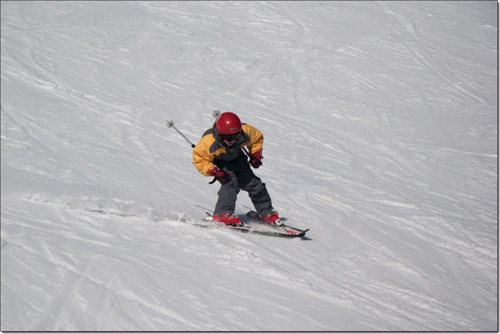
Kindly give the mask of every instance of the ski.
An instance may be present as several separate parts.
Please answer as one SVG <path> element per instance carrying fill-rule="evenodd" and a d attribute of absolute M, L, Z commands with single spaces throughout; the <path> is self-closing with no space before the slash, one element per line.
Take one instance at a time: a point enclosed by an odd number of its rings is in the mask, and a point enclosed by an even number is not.
<path fill-rule="evenodd" d="M 296 228 L 289 225 L 284 224 L 280 226 L 274 226 L 274 229 L 276 229 L 284 232 L 288 234 L 300 237 L 303 237 L 308 230 L 309 232 L 309 229 L 304 229 L 306 230 Z M 268 227 L 269 223 L 262 220 L 256 211 L 248 211 L 246 215 L 252 220 L 266 225 Z"/>
<path fill-rule="evenodd" d="M 217 227 L 236 231 L 245 233 L 249 233 L 275 237 L 288 238 L 304 237 L 307 230 L 301 230 L 293 228 L 292 231 L 289 226 L 288 229 L 283 229 L 276 227 L 269 226 L 273 230 L 261 230 L 253 228 L 248 224 L 242 222 L 242 225 L 232 226 L 227 225 L 214 221 L 212 215 L 209 211 L 206 211 L 207 217 L 203 220 L 206 221 L 211 222 L 218 225 L 199 225 L 197 226 L 210 227 Z"/>

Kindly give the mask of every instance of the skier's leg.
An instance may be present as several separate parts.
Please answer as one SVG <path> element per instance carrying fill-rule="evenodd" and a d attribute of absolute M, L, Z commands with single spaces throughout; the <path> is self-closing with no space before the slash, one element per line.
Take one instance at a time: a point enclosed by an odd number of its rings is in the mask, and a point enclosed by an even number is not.
<path fill-rule="evenodd" d="M 234 213 L 236 204 L 237 195 L 240 190 L 238 186 L 238 180 L 236 176 L 233 172 L 230 172 L 231 177 L 231 181 L 227 183 L 222 185 L 218 192 L 218 199 L 214 211 L 214 215 L 226 214 L 230 214 Z"/>
<path fill-rule="evenodd" d="M 239 179 L 239 187 L 244 190 L 248 192 L 250 198 L 256 210 L 259 215 L 263 216 L 273 211 L 272 201 L 265 185 L 250 169 L 244 172 L 243 172 L 238 175 Z"/>

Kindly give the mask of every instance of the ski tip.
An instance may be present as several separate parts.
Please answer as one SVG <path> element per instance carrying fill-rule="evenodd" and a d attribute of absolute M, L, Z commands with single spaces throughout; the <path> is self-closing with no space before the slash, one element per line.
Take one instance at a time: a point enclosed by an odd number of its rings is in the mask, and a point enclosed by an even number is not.
<path fill-rule="evenodd" d="M 301 232 L 295 235 L 298 237 L 305 237 L 306 232 L 310 231 L 308 230 L 310 229 L 308 229 L 300 231 Z"/>

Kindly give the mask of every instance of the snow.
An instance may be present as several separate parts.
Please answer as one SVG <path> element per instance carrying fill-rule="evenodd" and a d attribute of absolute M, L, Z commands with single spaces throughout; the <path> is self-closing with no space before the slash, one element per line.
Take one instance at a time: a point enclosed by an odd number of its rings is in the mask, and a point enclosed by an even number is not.
<path fill-rule="evenodd" d="M 496 331 L 498 327 L 498 223 L 497 3 L 493 1 L 378 2 L 281 1 L 277 2 L 50 2 L 8 1 L 1 4 L 1 330 L 6 331 Z M 213 124 L 212 110 L 232 111 L 265 134 L 263 166 L 254 172 L 267 184 L 274 205 L 290 225 L 310 229 L 306 238 L 289 240 L 193 226 L 214 206 L 218 188 L 193 168 L 190 145 L 164 122 L 170 119 L 194 143 Z M 254 209 L 244 191 L 238 198 L 237 214 Z"/>

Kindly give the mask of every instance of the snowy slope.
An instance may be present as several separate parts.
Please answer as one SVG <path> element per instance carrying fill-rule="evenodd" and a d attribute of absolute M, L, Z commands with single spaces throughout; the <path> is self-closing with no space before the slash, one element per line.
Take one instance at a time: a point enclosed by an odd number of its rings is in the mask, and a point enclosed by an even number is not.
<path fill-rule="evenodd" d="M 26 2 L 7 1 L 1 7 L 1 330 L 7 331 L 429 331 L 496 331 L 498 318 L 497 260 L 497 121 L 497 3 L 492 1 L 448 2 Z M 266 182 L 275 206 L 290 225 L 312 229 L 305 240 L 288 240 L 192 226 L 215 204 L 217 189 L 191 165 L 191 147 L 164 120 L 171 119 L 195 143 L 212 123 L 213 109 L 233 112 L 265 133 L 264 165 L 255 173 Z M 240 193 L 237 210 L 241 214 L 253 208 L 245 193 Z"/>

